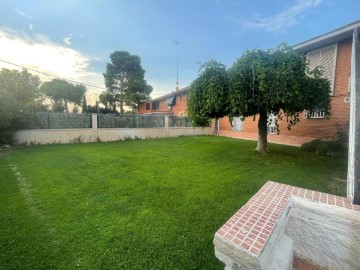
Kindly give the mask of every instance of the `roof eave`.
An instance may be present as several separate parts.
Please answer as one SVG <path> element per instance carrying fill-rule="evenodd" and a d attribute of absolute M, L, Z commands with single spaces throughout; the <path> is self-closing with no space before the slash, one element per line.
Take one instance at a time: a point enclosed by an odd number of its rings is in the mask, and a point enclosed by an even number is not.
<path fill-rule="evenodd" d="M 347 39 L 352 37 L 353 31 L 355 28 L 359 28 L 360 26 L 360 21 L 357 21 L 350 24 L 322 35 L 300 43 L 293 46 L 294 49 L 302 53 L 303 52 L 311 51 L 311 50 L 331 44 Z"/>
<path fill-rule="evenodd" d="M 151 102 L 155 102 L 163 100 L 168 98 L 172 96 L 174 96 L 188 92 L 190 90 L 190 86 L 189 86 L 187 87 L 186 87 L 176 91 L 174 91 L 165 95 L 151 100 Z"/>

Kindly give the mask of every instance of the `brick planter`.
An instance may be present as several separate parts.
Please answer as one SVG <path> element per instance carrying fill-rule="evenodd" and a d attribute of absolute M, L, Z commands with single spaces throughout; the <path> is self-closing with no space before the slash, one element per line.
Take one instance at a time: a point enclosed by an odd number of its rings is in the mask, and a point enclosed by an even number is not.
<path fill-rule="evenodd" d="M 269 181 L 239 210 L 216 232 L 214 239 L 216 256 L 226 264 L 228 269 L 292 269 L 293 247 L 296 254 L 298 249 L 300 257 L 320 266 L 326 265 L 326 258 L 319 262 L 312 258 L 304 258 L 302 248 L 307 245 L 306 238 L 302 244 L 300 239 L 293 243 L 294 233 L 301 234 L 298 227 L 296 232 L 292 232 L 298 222 L 305 220 L 304 226 L 316 235 L 319 228 L 312 229 L 315 225 L 309 221 L 320 219 L 322 223 L 321 217 L 333 211 L 340 213 L 335 223 L 340 219 L 340 224 L 346 220 L 351 221 L 350 227 L 360 231 L 360 206 L 351 204 L 350 199 L 273 182 Z M 306 209 L 311 212 L 314 217 L 308 218 Z M 305 209 L 299 216 L 300 210 L 293 209 Z M 319 254 L 322 252 L 319 246 Z"/>

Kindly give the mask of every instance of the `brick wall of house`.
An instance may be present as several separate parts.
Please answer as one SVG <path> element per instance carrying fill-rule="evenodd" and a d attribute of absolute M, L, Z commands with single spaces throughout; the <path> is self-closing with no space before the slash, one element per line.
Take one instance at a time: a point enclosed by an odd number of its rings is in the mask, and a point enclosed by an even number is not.
<path fill-rule="evenodd" d="M 221 118 L 220 121 L 220 130 L 232 130 L 232 127 L 228 117 L 223 117 L 225 118 Z"/>
<path fill-rule="evenodd" d="M 178 116 L 181 112 L 182 113 L 186 114 L 187 94 L 188 93 L 182 93 L 175 96 L 176 100 L 175 104 L 171 106 L 170 110 L 169 107 L 166 103 L 166 98 L 156 102 L 160 104 L 157 110 L 154 110 L 153 107 L 152 101 L 139 103 L 138 114 L 143 114 L 155 112 L 161 112 L 171 114 Z M 150 104 L 150 108 L 148 111 L 146 108 L 146 103 Z"/>
<path fill-rule="evenodd" d="M 146 110 L 146 103 L 150 103 L 150 107 L 151 106 L 151 102 L 141 102 L 140 104 L 139 102 L 138 110 L 138 114 L 144 114 L 150 112 L 149 110 Z"/>
<path fill-rule="evenodd" d="M 336 66 L 336 74 L 334 86 L 334 94 L 331 101 L 331 115 L 329 120 L 325 119 L 312 119 L 304 118 L 304 115 L 301 115 L 300 122 L 289 131 L 287 129 L 287 123 L 285 118 L 279 122 L 280 128 L 281 135 L 303 136 L 317 138 L 325 138 L 334 137 L 339 128 L 344 131 L 347 131 L 349 120 L 349 112 L 350 104 L 345 102 L 344 99 L 349 96 L 348 90 L 348 86 L 350 74 L 351 62 L 351 52 L 352 40 L 348 39 L 338 43 Z M 253 122 L 253 117 L 248 117 L 243 123 L 243 131 L 250 132 L 257 132 L 257 125 L 258 117 Z M 231 126 L 227 118 L 223 118 L 220 122 L 220 129 L 225 130 L 231 130 Z"/>
<path fill-rule="evenodd" d="M 176 96 L 176 104 L 172 106 L 172 112 L 175 114 L 173 115 L 179 116 L 180 113 L 186 114 L 187 96 L 187 94 L 185 93 Z"/>

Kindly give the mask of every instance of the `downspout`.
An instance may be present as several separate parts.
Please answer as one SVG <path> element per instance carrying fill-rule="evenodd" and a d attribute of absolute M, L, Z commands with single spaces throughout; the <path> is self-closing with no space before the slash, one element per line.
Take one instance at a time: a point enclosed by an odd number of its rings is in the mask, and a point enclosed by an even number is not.
<path fill-rule="evenodd" d="M 360 204 L 360 157 L 359 153 L 360 149 L 360 118 L 359 114 L 360 96 L 360 48 L 357 28 L 355 28 L 353 34 L 352 54 L 351 63 L 351 80 L 350 103 L 350 116 L 349 139 L 348 167 L 347 178 L 347 197 L 351 199 L 354 204 Z"/>

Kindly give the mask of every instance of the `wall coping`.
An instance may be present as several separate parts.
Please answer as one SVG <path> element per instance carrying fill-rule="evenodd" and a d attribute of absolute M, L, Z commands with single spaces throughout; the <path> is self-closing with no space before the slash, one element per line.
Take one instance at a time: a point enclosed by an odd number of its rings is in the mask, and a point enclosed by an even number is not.
<path fill-rule="evenodd" d="M 230 249 L 237 252 L 243 253 L 255 260 L 260 258 L 265 251 L 266 247 L 273 244 L 271 239 L 274 234 L 279 234 L 279 228 L 276 228 L 277 223 L 283 223 L 286 210 L 289 206 L 289 202 L 293 197 L 300 198 L 314 202 L 340 208 L 349 211 L 355 211 L 360 212 L 360 206 L 352 204 L 351 200 L 347 198 L 283 184 L 268 181 L 253 197 L 230 218 L 215 234 L 214 240 L 215 246 L 226 246 Z M 266 253 L 265 257 L 270 256 Z"/>

